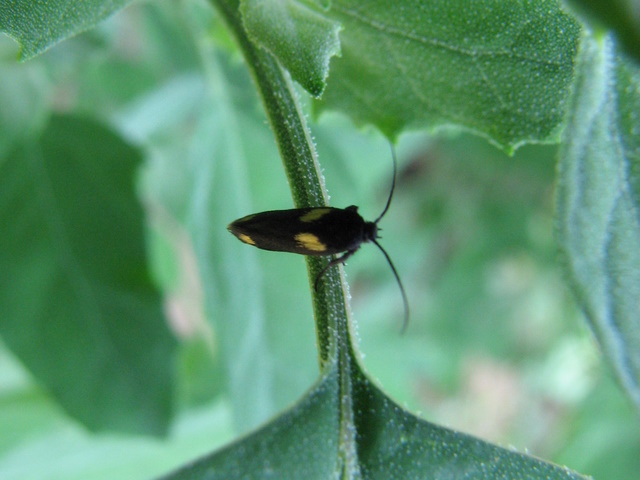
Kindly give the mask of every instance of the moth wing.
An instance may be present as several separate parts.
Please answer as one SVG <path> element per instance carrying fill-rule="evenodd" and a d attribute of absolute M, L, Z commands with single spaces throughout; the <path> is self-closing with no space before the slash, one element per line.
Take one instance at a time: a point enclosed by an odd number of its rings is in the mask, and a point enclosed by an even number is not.
<path fill-rule="evenodd" d="M 231 223 L 228 227 L 229 231 L 245 243 L 250 244 L 265 250 L 278 251 L 317 256 L 334 254 L 343 251 L 343 249 L 330 248 L 327 243 L 320 220 L 324 217 L 331 216 L 332 212 L 342 210 L 327 207 L 325 208 L 315 208 L 269 211 L 246 216 Z"/>

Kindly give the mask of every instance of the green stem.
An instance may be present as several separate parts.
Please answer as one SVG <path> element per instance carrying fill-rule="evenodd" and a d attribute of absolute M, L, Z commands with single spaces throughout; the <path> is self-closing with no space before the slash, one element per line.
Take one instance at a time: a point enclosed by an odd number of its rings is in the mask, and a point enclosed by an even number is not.
<path fill-rule="evenodd" d="M 219 12 L 237 41 L 256 84 L 279 149 L 292 192 L 295 207 L 300 208 L 326 205 L 326 193 L 312 139 L 290 78 L 271 55 L 251 42 L 240 17 L 238 0 L 211 0 Z M 345 285 L 343 277 L 337 268 L 330 268 L 317 292 L 312 290 L 312 297 L 321 370 L 338 360 L 339 351 L 344 355 L 351 355 L 345 295 Z M 307 257 L 310 286 L 329 260 L 321 257 Z"/>

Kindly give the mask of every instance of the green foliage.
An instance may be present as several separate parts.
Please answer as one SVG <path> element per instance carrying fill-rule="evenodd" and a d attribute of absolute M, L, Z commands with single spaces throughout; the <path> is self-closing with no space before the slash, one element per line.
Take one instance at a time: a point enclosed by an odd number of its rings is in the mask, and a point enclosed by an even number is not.
<path fill-rule="evenodd" d="M 133 187 L 133 174 L 141 159 L 139 153 L 103 127 L 82 120 L 66 117 L 52 117 L 38 141 L 25 143 L 9 154 L 0 165 L 3 187 L 0 199 L 0 222 L 9 234 L 1 236 L 0 279 L 0 303 L 4 307 L 0 329 L 5 342 L 43 382 L 64 407 L 91 429 L 115 428 L 130 432 L 161 433 L 165 431 L 172 408 L 172 382 L 168 373 L 174 342 L 162 322 L 161 298 L 148 277 L 144 250 L 143 213 L 136 203 Z M 77 365 L 91 365 L 91 368 L 73 368 Z"/>
<path fill-rule="evenodd" d="M 262 46 L 287 67 L 293 78 L 308 91 L 316 96 L 322 93 L 329 70 L 329 64 L 331 57 L 340 53 L 340 42 L 338 38 L 339 24 L 312 10 L 300 3 L 292 1 L 276 2 L 253 1 L 249 0 L 241 2 L 240 10 L 245 27 L 253 42 Z"/>
<path fill-rule="evenodd" d="M 569 282 L 622 386 L 638 408 L 638 266 L 640 172 L 637 134 L 640 84 L 638 66 L 618 51 L 616 22 L 598 18 L 615 31 L 599 38 L 555 1 L 387 2 L 213 0 L 213 6 L 192 2 L 137 6 L 123 16 L 20 65 L 5 59 L 0 75 L 0 226 L 0 331 L 7 347 L 0 350 L 1 397 L 0 430 L 16 432 L 0 440 L 0 470 L 2 478 L 42 478 L 43 472 L 23 459 L 44 458 L 49 478 L 144 478 L 165 473 L 243 433 L 235 442 L 169 474 L 166 478 L 422 478 L 584 478 L 575 472 L 458 432 L 466 428 L 496 443 L 513 444 L 581 471 L 636 478 L 638 430 L 620 428 L 637 421 L 614 387 L 604 380 L 589 344 L 571 322 L 576 316 L 559 285 L 551 220 L 554 159 L 558 157 L 555 228 Z M 398 336 L 402 305 L 385 263 L 365 246 L 348 264 L 355 310 L 350 314 L 344 269 L 331 269 L 309 308 L 307 283 L 300 258 L 259 252 L 236 241 L 223 227 L 251 211 L 305 206 L 326 204 L 323 170 L 337 207 L 357 203 L 366 218 L 376 218 L 386 198 L 390 165 L 385 141 L 368 139 L 335 111 L 400 141 L 401 172 L 392 210 L 384 220 L 385 243 L 408 287 L 414 317 L 406 337 Z M 0 0 L 0 30 L 19 40 L 24 59 L 91 27 L 125 3 L 21 3 Z M 89 437 L 56 410 L 93 430 L 165 433 L 173 411 L 178 412 L 167 442 Z M 149 279 L 143 230 L 149 219 L 153 273 L 162 290 L 178 349 L 162 321 L 160 295 Z M 517 405 L 520 427 L 482 429 L 491 419 L 482 402 L 499 412 L 494 427 Z M 96 459 L 88 466 L 42 448 L 38 442 Z M 307 276 L 313 280 L 327 259 L 309 259 Z M 138 189 L 145 211 L 139 206 L 134 187 L 142 153 L 146 158 Z M 438 137 L 408 136 L 406 130 L 438 130 Z M 455 428 L 445 429 L 414 415 L 416 411 Z M 304 112 L 309 109 L 324 114 L 310 127 Z M 261 101 L 272 132 L 266 129 L 256 102 Z M 47 390 L 40 391 L 11 355 Z M 277 166 L 281 157 L 290 189 Z M 460 131 L 480 133 L 488 142 Z"/>
<path fill-rule="evenodd" d="M 324 479 L 339 476 L 343 478 L 458 478 L 463 474 L 469 478 L 480 479 L 515 478 L 522 479 L 553 478 L 584 478 L 559 467 L 497 447 L 469 436 L 422 421 L 393 403 L 353 366 L 353 390 L 350 394 L 355 412 L 355 425 L 342 425 L 344 410 L 341 401 L 340 369 L 336 363 L 323 377 L 322 381 L 309 392 L 300 403 L 273 422 L 249 436 L 164 478 L 170 480 L 243 478 L 256 472 L 262 477 Z M 345 439 L 356 432 L 361 438 L 353 450 Z"/>
<path fill-rule="evenodd" d="M 118 10 L 129 4 L 131 0 L 100 0 L 77 2 L 70 0 L 36 0 L 28 4 L 15 0 L 3 0 L 0 4 L 0 31 L 4 31 L 20 42 L 22 48 L 21 53 L 21 59 L 28 59 L 50 48 L 58 42 L 94 27 L 99 22 Z"/>
<path fill-rule="evenodd" d="M 373 123 L 391 138 L 406 129 L 429 128 L 450 124 L 470 128 L 507 147 L 511 147 L 527 141 L 554 141 L 557 137 L 574 60 L 580 28 L 576 20 L 563 12 L 556 1 L 494 2 L 441 1 L 427 2 L 412 0 L 390 8 L 389 2 L 375 1 L 363 2 L 333 1 L 329 14 L 342 24 L 341 41 L 342 57 L 333 62 L 327 90 L 319 103 L 320 108 L 343 111 L 359 123 Z"/>
<path fill-rule="evenodd" d="M 640 72 L 617 58 L 612 40 L 607 38 L 601 42 L 586 38 L 582 51 L 565 132 L 565 140 L 559 156 L 559 184 L 557 192 L 557 226 L 558 236 L 569 277 L 601 346 L 609 358 L 623 385 L 640 410 L 640 332 L 638 328 L 638 300 L 640 296 L 640 214 L 640 183 L 637 176 L 640 171 L 640 139 L 638 132 L 640 121 Z"/>

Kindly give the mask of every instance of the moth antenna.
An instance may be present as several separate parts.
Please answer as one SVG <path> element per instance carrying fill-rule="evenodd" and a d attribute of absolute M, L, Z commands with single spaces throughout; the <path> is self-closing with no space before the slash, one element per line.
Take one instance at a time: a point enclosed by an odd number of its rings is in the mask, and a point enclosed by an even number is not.
<path fill-rule="evenodd" d="M 395 149 L 391 141 L 389 144 L 391 149 L 393 164 L 393 177 L 392 184 L 390 192 L 385 208 L 379 216 L 374 222 L 376 225 L 386 213 L 390 206 L 394 191 L 396 181 L 397 161 Z"/>
<path fill-rule="evenodd" d="M 395 267 L 389 256 L 382 246 L 374 239 L 372 241 L 380 250 L 384 255 L 387 261 L 390 266 L 399 286 L 401 293 L 404 305 L 405 314 L 401 330 L 401 334 L 404 334 L 408 325 L 409 319 L 409 305 L 405 290 Z"/>

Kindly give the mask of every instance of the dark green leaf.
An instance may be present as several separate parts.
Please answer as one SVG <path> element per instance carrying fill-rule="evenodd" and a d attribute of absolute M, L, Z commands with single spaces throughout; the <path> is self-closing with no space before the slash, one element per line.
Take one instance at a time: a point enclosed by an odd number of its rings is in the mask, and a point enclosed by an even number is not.
<path fill-rule="evenodd" d="M 131 0 L 93 0 L 85 1 L 63 0 L 39 0 L 27 2 L 16 0 L 0 0 L 0 29 L 17 40 L 22 46 L 20 55 L 22 59 L 28 59 L 48 49 L 60 41 L 73 36 L 95 26 L 99 22 L 131 2 Z"/>
<path fill-rule="evenodd" d="M 3 338 L 29 369 L 49 390 L 70 414 L 92 429 L 113 429 L 132 432 L 161 433 L 166 429 L 172 406 L 171 372 L 173 341 L 164 323 L 160 296 L 150 281 L 146 266 L 144 216 L 134 193 L 134 178 L 141 159 L 139 152 L 108 130 L 92 122 L 71 117 L 53 117 L 41 137 L 22 145 L 0 164 L 0 224 L 4 234 L 0 236 L 0 302 L 2 309 L 0 328 Z"/>
<path fill-rule="evenodd" d="M 568 470 L 423 421 L 395 404 L 364 377 L 356 364 L 339 369 L 337 361 L 331 365 L 319 383 L 295 407 L 253 434 L 164 478 L 168 480 L 190 480 L 290 478 L 321 479 L 333 478 L 398 479 L 422 478 L 453 479 L 463 478 L 492 480 L 501 479 L 576 479 L 585 478 Z M 349 394 L 345 389 L 345 382 L 351 384 Z"/>
<path fill-rule="evenodd" d="M 337 373 L 334 369 L 292 409 L 253 434 L 164 478 L 177 480 L 196 479 L 232 479 L 287 478 L 322 479 L 333 478 L 340 467 L 338 434 L 339 426 L 339 404 L 336 390 L 337 384 Z"/>
<path fill-rule="evenodd" d="M 359 123 L 373 123 L 389 136 L 394 137 L 404 129 L 431 128 L 449 124 L 459 125 L 483 133 L 502 145 L 513 146 L 526 141 L 548 142 L 557 140 L 567 89 L 572 77 L 573 65 L 580 28 L 577 21 L 563 12 L 555 0 L 512 2 L 445 0 L 426 2 L 419 0 L 406 1 L 401 4 L 378 0 L 355 2 L 334 0 L 328 14 L 343 26 L 340 36 L 342 56 L 333 60 L 327 88 L 319 104 L 320 110 L 335 109 L 346 113 Z"/>

